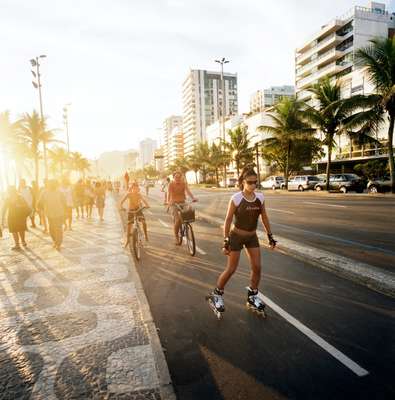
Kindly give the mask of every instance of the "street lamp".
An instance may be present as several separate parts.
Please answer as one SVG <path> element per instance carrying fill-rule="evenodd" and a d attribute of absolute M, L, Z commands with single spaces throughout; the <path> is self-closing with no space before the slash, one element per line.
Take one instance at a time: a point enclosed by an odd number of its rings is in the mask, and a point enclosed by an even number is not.
<path fill-rule="evenodd" d="M 30 60 L 31 66 L 37 71 L 31 70 L 33 77 L 38 81 L 31 81 L 35 89 L 38 89 L 39 97 L 40 112 L 41 124 L 42 129 L 44 130 L 44 119 L 43 110 L 41 84 L 40 64 L 39 61 L 41 59 L 46 58 L 46 55 L 40 55 Z M 48 179 L 47 156 L 46 143 L 44 139 L 43 143 L 44 165 L 45 179 Z"/>
<path fill-rule="evenodd" d="M 67 150 L 69 154 L 70 152 L 69 137 L 69 133 L 68 116 L 68 106 L 72 105 L 71 104 L 70 102 L 63 107 L 63 121 L 66 129 L 67 141 Z"/>
<path fill-rule="evenodd" d="M 224 147 L 225 139 L 225 95 L 224 74 L 224 64 L 226 64 L 230 62 L 231 61 L 227 60 L 223 57 L 223 58 L 219 60 L 215 60 L 215 62 L 220 64 L 221 66 L 221 82 L 222 100 L 221 121 L 222 135 L 223 145 Z M 227 178 L 226 169 L 226 163 L 224 166 L 224 186 L 227 187 L 227 181 L 226 183 Z"/>

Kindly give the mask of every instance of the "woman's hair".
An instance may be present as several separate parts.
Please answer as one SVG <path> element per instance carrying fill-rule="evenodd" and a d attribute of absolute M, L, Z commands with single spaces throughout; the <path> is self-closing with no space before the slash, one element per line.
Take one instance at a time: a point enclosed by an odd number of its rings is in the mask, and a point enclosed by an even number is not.
<path fill-rule="evenodd" d="M 255 172 L 254 168 L 250 166 L 247 166 L 243 168 L 240 175 L 238 179 L 238 182 L 240 190 L 243 190 L 244 187 L 243 182 L 248 176 L 253 176 L 257 177 L 257 173 Z"/>

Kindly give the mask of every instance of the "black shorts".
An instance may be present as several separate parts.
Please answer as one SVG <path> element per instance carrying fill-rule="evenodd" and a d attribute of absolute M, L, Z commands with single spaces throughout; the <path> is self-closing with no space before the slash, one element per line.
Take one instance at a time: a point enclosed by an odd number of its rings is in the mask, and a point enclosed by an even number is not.
<path fill-rule="evenodd" d="M 241 235 L 231 231 L 229 237 L 229 249 L 232 251 L 240 251 L 244 248 L 242 247 L 251 248 L 258 248 L 259 246 L 259 241 L 256 233 L 252 235 Z"/>
<path fill-rule="evenodd" d="M 140 220 L 144 220 L 145 222 L 145 218 L 143 213 L 141 209 L 138 213 L 128 211 L 128 223 L 130 224 L 134 223 L 134 218 L 136 215 L 139 219 Z"/>

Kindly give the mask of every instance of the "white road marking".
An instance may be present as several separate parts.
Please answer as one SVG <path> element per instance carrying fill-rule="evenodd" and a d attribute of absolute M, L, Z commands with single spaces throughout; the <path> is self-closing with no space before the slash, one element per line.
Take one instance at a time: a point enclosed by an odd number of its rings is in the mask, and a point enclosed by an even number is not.
<path fill-rule="evenodd" d="M 204 255 L 208 254 L 198 246 L 196 245 L 195 245 L 196 247 L 196 251 L 201 254 Z M 184 244 L 188 243 L 186 241 L 186 237 L 183 237 L 183 242 Z"/>
<path fill-rule="evenodd" d="M 324 203 L 312 202 L 304 201 L 304 203 L 309 204 L 318 205 L 322 205 L 332 207 L 347 208 L 347 206 L 341 205 L 336 205 Z"/>
<path fill-rule="evenodd" d="M 283 210 L 271 208 L 266 207 L 266 210 L 268 210 L 280 212 L 290 214 L 295 214 L 295 212 L 294 212 Z"/>
<path fill-rule="evenodd" d="M 207 253 L 199 247 L 197 245 L 196 247 L 196 251 L 201 254 L 204 255 L 208 254 Z"/>
<path fill-rule="evenodd" d="M 349 358 L 343 353 L 331 345 L 309 328 L 303 324 L 280 307 L 267 297 L 260 293 L 259 292 L 259 296 L 270 308 L 281 316 L 297 329 L 312 340 L 315 343 L 327 352 L 341 363 L 348 368 L 358 376 L 361 377 L 368 375 L 369 371 L 366 370 Z"/>
<path fill-rule="evenodd" d="M 165 227 L 170 227 L 167 223 L 160 219 L 157 220 Z"/>
<path fill-rule="evenodd" d="M 152 211 L 150 210 L 146 210 L 147 214 L 152 215 L 153 215 Z"/>

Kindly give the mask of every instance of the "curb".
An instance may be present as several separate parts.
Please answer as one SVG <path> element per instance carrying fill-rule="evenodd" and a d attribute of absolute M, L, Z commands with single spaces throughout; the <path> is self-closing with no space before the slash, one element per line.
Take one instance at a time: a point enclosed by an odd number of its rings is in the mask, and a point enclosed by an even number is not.
<path fill-rule="evenodd" d="M 160 384 L 159 388 L 162 400 L 176 400 L 176 396 L 174 390 L 166 360 L 155 323 L 152 316 L 147 298 L 131 252 L 130 244 L 129 247 L 129 251 L 124 250 L 128 256 L 130 261 L 132 278 L 134 282 L 142 316 L 143 321 L 147 329 L 148 334 L 154 357 L 157 372 Z M 125 232 L 125 224 L 118 210 L 117 214 L 119 218 L 123 232 Z M 113 197 L 115 204 L 118 201 Z"/>
<path fill-rule="evenodd" d="M 376 267 L 364 263 L 358 262 L 342 256 L 335 255 L 332 253 L 309 246 L 301 245 L 297 242 L 275 235 L 278 240 L 279 244 L 277 248 L 280 253 L 294 257 L 306 263 L 333 273 L 339 276 L 363 285 L 382 294 L 395 298 L 395 273 L 388 272 Z M 216 217 L 201 212 L 197 209 L 196 218 L 219 227 L 223 227 L 223 221 Z M 257 233 L 264 247 L 268 247 L 264 240 L 264 235 Z"/>

